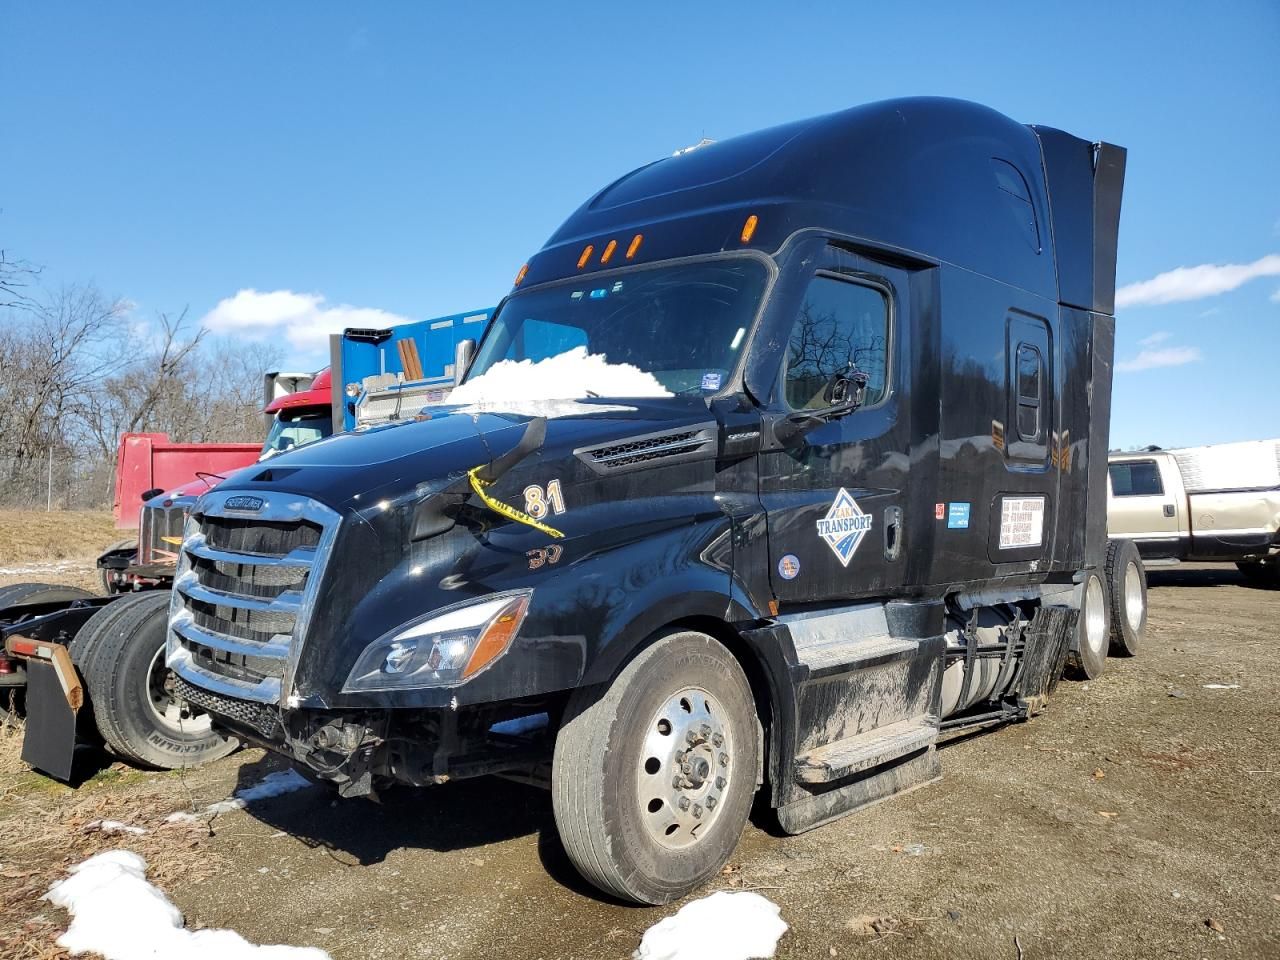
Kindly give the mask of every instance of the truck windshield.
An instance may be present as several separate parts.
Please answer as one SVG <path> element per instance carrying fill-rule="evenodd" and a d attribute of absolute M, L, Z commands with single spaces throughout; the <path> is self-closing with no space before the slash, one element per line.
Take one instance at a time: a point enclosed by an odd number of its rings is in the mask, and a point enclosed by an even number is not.
<path fill-rule="evenodd" d="M 502 361 L 543 361 L 576 350 L 603 356 L 609 365 L 629 364 L 652 376 L 670 393 L 692 395 L 719 390 L 735 366 L 769 278 L 766 266 L 757 260 L 746 257 L 635 268 L 604 278 L 583 278 L 581 282 L 531 290 L 511 296 L 496 316 L 467 376 L 468 384 Z"/>
<path fill-rule="evenodd" d="M 328 410 L 312 411 L 305 410 L 296 412 L 282 411 L 273 422 L 263 446 L 259 460 L 263 460 L 280 453 L 323 439 L 332 433 L 332 423 L 331 414 Z"/>

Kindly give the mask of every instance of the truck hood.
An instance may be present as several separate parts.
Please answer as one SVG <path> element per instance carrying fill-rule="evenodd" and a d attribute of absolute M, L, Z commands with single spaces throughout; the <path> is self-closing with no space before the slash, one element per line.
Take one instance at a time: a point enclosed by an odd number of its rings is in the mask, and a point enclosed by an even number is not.
<path fill-rule="evenodd" d="M 229 477 L 224 488 L 276 489 L 303 494 L 339 510 L 356 509 L 418 489 L 425 492 L 442 481 L 489 462 L 510 450 L 520 439 L 528 423 L 540 415 L 548 418 L 545 444 L 532 457 L 546 460 L 568 456 L 580 448 L 712 420 L 705 400 L 698 396 L 629 400 L 607 399 L 505 403 L 497 410 L 482 405 L 429 407 L 415 419 L 381 425 L 358 432 L 336 435 L 243 469 Z"/>

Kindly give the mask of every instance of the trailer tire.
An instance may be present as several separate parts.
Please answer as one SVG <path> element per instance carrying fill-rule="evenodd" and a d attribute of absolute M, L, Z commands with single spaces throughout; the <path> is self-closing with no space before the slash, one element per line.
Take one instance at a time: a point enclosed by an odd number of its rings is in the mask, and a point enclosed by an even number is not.
<path fill-rule="evenodd" d="M 627 901 L 656 905 L 674 901 L 712 878 L 730 857 L 741 836 L 756 788 L 760 749 L 756 705 L 742 668 L 725 647 L 707 634 L 680 630 L 662 636 L 628 662 L 606 689 L 582 688 L 571 699 L 555 743 L 552 777 L 553 809 L 560 837 L 571 860 L 586 879 L 601 890 Z"/>
<path fill-rule="evenodd" d="M 1066 673 L 1070 678 L 1080 680 L 1093 680 L 1099 678 L 1105 671 L 1109 642 L 1109 613 L 1106 588 L 1099 573 L 1091 570 L 1086 576 L 1082 584 L 1080 608 L 1075 631 L 1068 655 Z"/>
<path fill-rule="evenodd" d="M 1105 565 L 1110 621 L 1110 654 L 1114 656 L 1131 657 L 1137 655 L 1147 620 L 1147 582 L 1144 567 L 1137 549 L 1131 540 L 1115 539 L 1108 542 Z"/>
<path fill-rule="evenodd" d="M 213 732 L 208 715 L 193 711 L 168 698 L 173 680 L 163 661 L 169 606 L 169 591 L 141 591 L 114 602 L 90 619 L 77 635 L 73 655 L 85 680 L 97 727 L 111 750 L 134 764 L 153 769 L 171 769 L 194 766 L 223 757 L 239 747 L 238 741 Z"/>
<path fill-rule="evenodd" d="M 79 588 L 53 584 L 39 583 L 22 583 L 0 588 L 0 610 L 12 605 L 28 603 L 58 602 L 90 598 L 95 596 L 88 591 Z M 0 723 L 8 718 L 11 708 L 16 718 L 25 715 L 25 689 L 20 687 L 0 688 Z"/>

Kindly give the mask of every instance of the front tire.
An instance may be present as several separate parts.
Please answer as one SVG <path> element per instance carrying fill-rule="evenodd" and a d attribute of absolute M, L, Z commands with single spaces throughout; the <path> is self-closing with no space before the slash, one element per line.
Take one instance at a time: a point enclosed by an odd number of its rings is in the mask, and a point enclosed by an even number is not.
<path fill-rule="evenodd" d="M 663 636 L 629 662 L 603 693 L 581 690 L 572 698 L 555 744 L 552 779 L 553 807 L 559 834 L 570 858 L 589 883 L 616 897 L 644 904 L 665 904 L 686 894 L 712 878 L 729 859 L 741 836 L 756 788 L 760 749 L 756 708 L 747 679 L 734 657 L 715 639 L 699 632 L 679 631 Z"/>
<path fill-rule="evenodd" d="M 213 732 L 209 716 L 177 701 L 172 692 L 172 676 L 164 661 L 170 591 L 146 591 L 117 600 L 93 616 L 78 633 L 72 647 L 73 658 L 84 676 L 97 727 L 112 751 L 134 764 L 159 770 L 194 766 L 226 756 L 238 747 L 238 741 Z"/>
<path fill-rule="evenodd" d="M 1067 675 L 1077 680 L 1093 680 L 1099 678 L 1105 671 L 1109 642 L 1109 613 L 1104 582 L 1098 572 L 1089 572 L 1083 581 L 1079 614 L 1075 633 L 1067 661 Z"/>
<path fill-rule="evenodd" d="M 1137 654 L 1147 621 L 1147 584 L 1145 572 L 1138 550 L 1132 541 L 1125 539 L 1109 540 L 1105 565 L 1110 621 L 1110 653 L 1114 656 L 1132 657 Z"/>

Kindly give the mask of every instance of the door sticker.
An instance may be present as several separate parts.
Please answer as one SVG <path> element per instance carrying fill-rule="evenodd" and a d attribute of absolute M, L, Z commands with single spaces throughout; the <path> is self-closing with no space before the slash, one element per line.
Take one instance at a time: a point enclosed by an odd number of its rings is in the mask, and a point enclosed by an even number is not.
<path fill-rule="evenodd" d="M 704 391 L 717 391 L 721 388 L 722 376 L 719 372 L 707 372 L 702 375 L 701 382 L 701 389 Z"/>
<path fill-rule="evenodd" d="M 965 529 L 969 528 L 970 512 L 970 502 L 952 502 L 948 504 L 947 525 L 948 529 Z"/>
<path fill-rule="evenodd" d="M 999 546 L 1000 550 L 1039 546 L 1042 542 L 1045 502 L 1043 495 L 1034 497 L 1002 497 Z"/>
<path fill-rule="evenodd" d="M 873 519 L 871 515 L 865 514 L 847 490 L 841 488 L 825 517 L 816 521 L 819 536 L 826 541 L 843 566 L 847 567 L 861 540 L 872 527 Z"/>
<path fill-rule="evenodd" d="M 793 580 L 799 575 L 800 569 L 800 563 L 797 557 L 793 554 L 786 554 L 778 561 L 778 570 L 781 577 L 785 580 Z"/>

